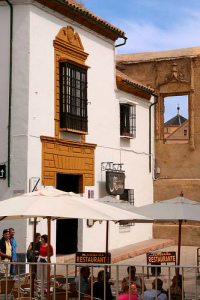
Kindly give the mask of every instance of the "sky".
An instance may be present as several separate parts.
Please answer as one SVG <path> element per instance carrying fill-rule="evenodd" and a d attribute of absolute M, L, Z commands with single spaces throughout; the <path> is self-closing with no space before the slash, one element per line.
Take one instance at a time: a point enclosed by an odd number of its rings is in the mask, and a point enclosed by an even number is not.
<path fill-rule="evenodd" d="M 124 46 L 117 48 L 117 54 L 168 50 L 191 47 L 200 46 L 200 0 L 119 0 L 84 0 L 85 7 L 108 22 L 126 32 L 127 42 Z M 180 106 L 180 114 L 187 118 L 188 108 L 184 97 L 182 101 L 181 98 L 170 101 L 166 101 L 166 106 L 170 103 L 170 108 L 166 114 L 166 121 L 176 115 L 178 102 Z M 119 39 L 116 43 L 122 43 Z M 167 111 L 167 106 L 164 110 Z"/>

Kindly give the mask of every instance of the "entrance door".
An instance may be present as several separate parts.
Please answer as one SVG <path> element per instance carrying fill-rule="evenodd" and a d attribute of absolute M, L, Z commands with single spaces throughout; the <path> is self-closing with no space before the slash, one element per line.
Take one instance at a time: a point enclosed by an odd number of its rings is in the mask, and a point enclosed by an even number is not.
<path fill-rule="evenodd" d="M 56 246 L 56 254 L 71 254 L 76 252 L 77 250 L 78 226 L 78 219 L 64 219 L 62 220 L 57 220 Z M 72 191 L 70 192 L 78 193 L 79 191 L 79 186 L 80 176 L 78 175 L 61 174 L 57 174 L 57 189 L 59 189 L 68 192 Z"/>

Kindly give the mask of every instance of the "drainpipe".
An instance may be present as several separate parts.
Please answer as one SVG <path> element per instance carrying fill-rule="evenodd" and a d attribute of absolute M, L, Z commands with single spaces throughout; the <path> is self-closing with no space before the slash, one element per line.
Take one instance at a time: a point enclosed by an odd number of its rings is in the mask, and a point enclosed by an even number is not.
<path fill-rule="evenodd" d="M 158 103 L 158 95 L 152 94 L 152 97 L 153 95 L 155 99 L 156 97 L 156 101 L 149 106 L 149 173 L 151 173 L 151 110 L 152 106 L 153 106 Z"/>
<path fill-rule="evenodd" d="M 12 53 L 13 35 L 13 7 L 9 0 L 6 0 L 6 1 L 10 7 L 10 57 L 9 76 L 9 104 L 8 123 L 8 178 L 7 176 L 8 183 L 8 187 L 10 187 L 10 161 L 11 143 L 11 109 L 12 91 Z"/>
<path fill-rule="evenodd" d="M 147 91 L 145 89 L 141 88 L 136 85 L 132 83 L 127 82 L 125 81 L 126 84 L 131 86 L 150 95 L 155 97 L 156 99 L 156 101 L 149 106 L 149 173 L 151 173 L 151 107 L 158 103 L 158 95 L 155 94 Z"/>
<path fill-rule="evenodd" d="M 126 37 L 120 37 L 124 39 L 124 42 L 118 45 L 115 45 L 115 47 L 119 47 L 125 45 L 128 38 Z"/>

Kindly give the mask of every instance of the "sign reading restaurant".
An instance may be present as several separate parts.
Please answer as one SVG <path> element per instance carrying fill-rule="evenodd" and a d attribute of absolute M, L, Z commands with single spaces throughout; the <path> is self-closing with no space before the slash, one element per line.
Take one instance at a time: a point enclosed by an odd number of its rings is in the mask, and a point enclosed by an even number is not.
<path fill-rule="evenodd" d="M 162 263 L 166 263 L 171 262 L 176 263 L 176 252 L 163 252 L 159 253 L 147 253 L 147 264 Z"/>
<path fill-rule="evenodd" d="M 106 190 L 108 194 L 113 195 L 120 195 L 124 193 L 125 181 L 125 174 L 123 172 L 119 172 L 107 171 L 106 174 Z"/>
<path fill-rule="evenodd" d="M 97 263 L 110 264 L 111 262 L 111 255 L 110 253 L 90 252 L 77 252 L 76 255 L 76 263 Z"/>

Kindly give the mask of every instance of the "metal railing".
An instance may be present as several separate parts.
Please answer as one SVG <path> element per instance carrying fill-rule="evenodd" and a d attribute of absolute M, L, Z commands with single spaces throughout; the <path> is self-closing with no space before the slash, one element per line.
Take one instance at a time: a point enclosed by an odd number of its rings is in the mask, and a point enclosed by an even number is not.
<path fill-rule="evenodd" d="M 199 266 L 182 266 L 178 267 L 173 265 L 165 265 L 161 266 L 161 272 L 159 276 L 157 270 L 160 266 L 156 265 L 135 265 L 136 269 L 136 276 L 141 278 L 142 280 L 141 294 L 140 299 L 144 299 L 145 289 L 150 290 L 152 287 L 152 281 L 157 278 L 160 278 L 163 282 L 163 289 L 168 292 L 168 299 L 171 300 L 171 295 L 170 291 L 172 283 L 172 279 L 177 273 L 177 268 L 182 276 L 182 294 L 179 299 L 191 299 L 200 300 L 200 276 L 198 273 Z M 10 263 L 0 263 L 5 265 L 5 274 L 1 274 L 0 280 L 1 288 L 0 300 L 1 298 L 3 283 L 5 287 L 4 299 L 7 300 L 19 298 L 23 296 L 26 296 L 32 299 L 30 292 L 34 283 L 34 299 L 37 299 L 41 300 L 46 299 L 47 281 L 46 276 L 46 270 L 48 263 L 38 263 L 36 264 L 42 268 L 41 277 L 34 281 L 32 277 L 34 273 L 31 271 L 29 275 L 29 284 L 24 288 L 24 279 L 26 278 L 26 274 L 20 274 L 20 266 L 25 265 L 31 269 L 34 270 L 35 263 L 28 263 L 18 262 L 15 267 L 16 274 L 14 280 L 13 286 L 11 289 L 11 278 L 9 277 Z M 51 263 L 51 271 L 50 286 L 51 300 L 61 300 L 60 295 L 65 292 L 64 299 L 69 300 L 72 298 L 79 300 L 83 300 L 83 295 L 81 292 L 81 280 L 80 275 L 81 267 L 86 266 L 85 264 L 67 263 Z M 128 277 L 129 285 L 129 299 L 131 299 L 131 293 L 130 289 L 131 283 L 131 272 L 127 273 L 128 264 L 118 264 L 107 265 L 109 264 L 88 264 L 87 265 L 90 269 L 91 279 L 91 287 L 90 300 L 94 298 L 94 292 L 93 285 L 96 280 L 95 278 L 101 270 L 104 270 L 104 282 L 106 282 L 106 273 L 109 268 L 111 274 L 110 281 L 110 288 L 115 299 L 117 299 L 122 291 L 122 281 L 124 277 Z M 155 266 L 155 276 L 151 275 L 150 278 L 147 278 L 147 268 L 150 268 Z M 104 284 L 103 299 L 106 299 L 106 284 Z M 63 275 L 63 279 L 56 278 L 57 274 Z M 155 289 L 157 292 L 157 281 L 155 281 L 156 284 Z M 155 293 L 155 300 L 157 300 L 157 293 Z M 73 285 L 73 292 L 71 288 Z"/>

